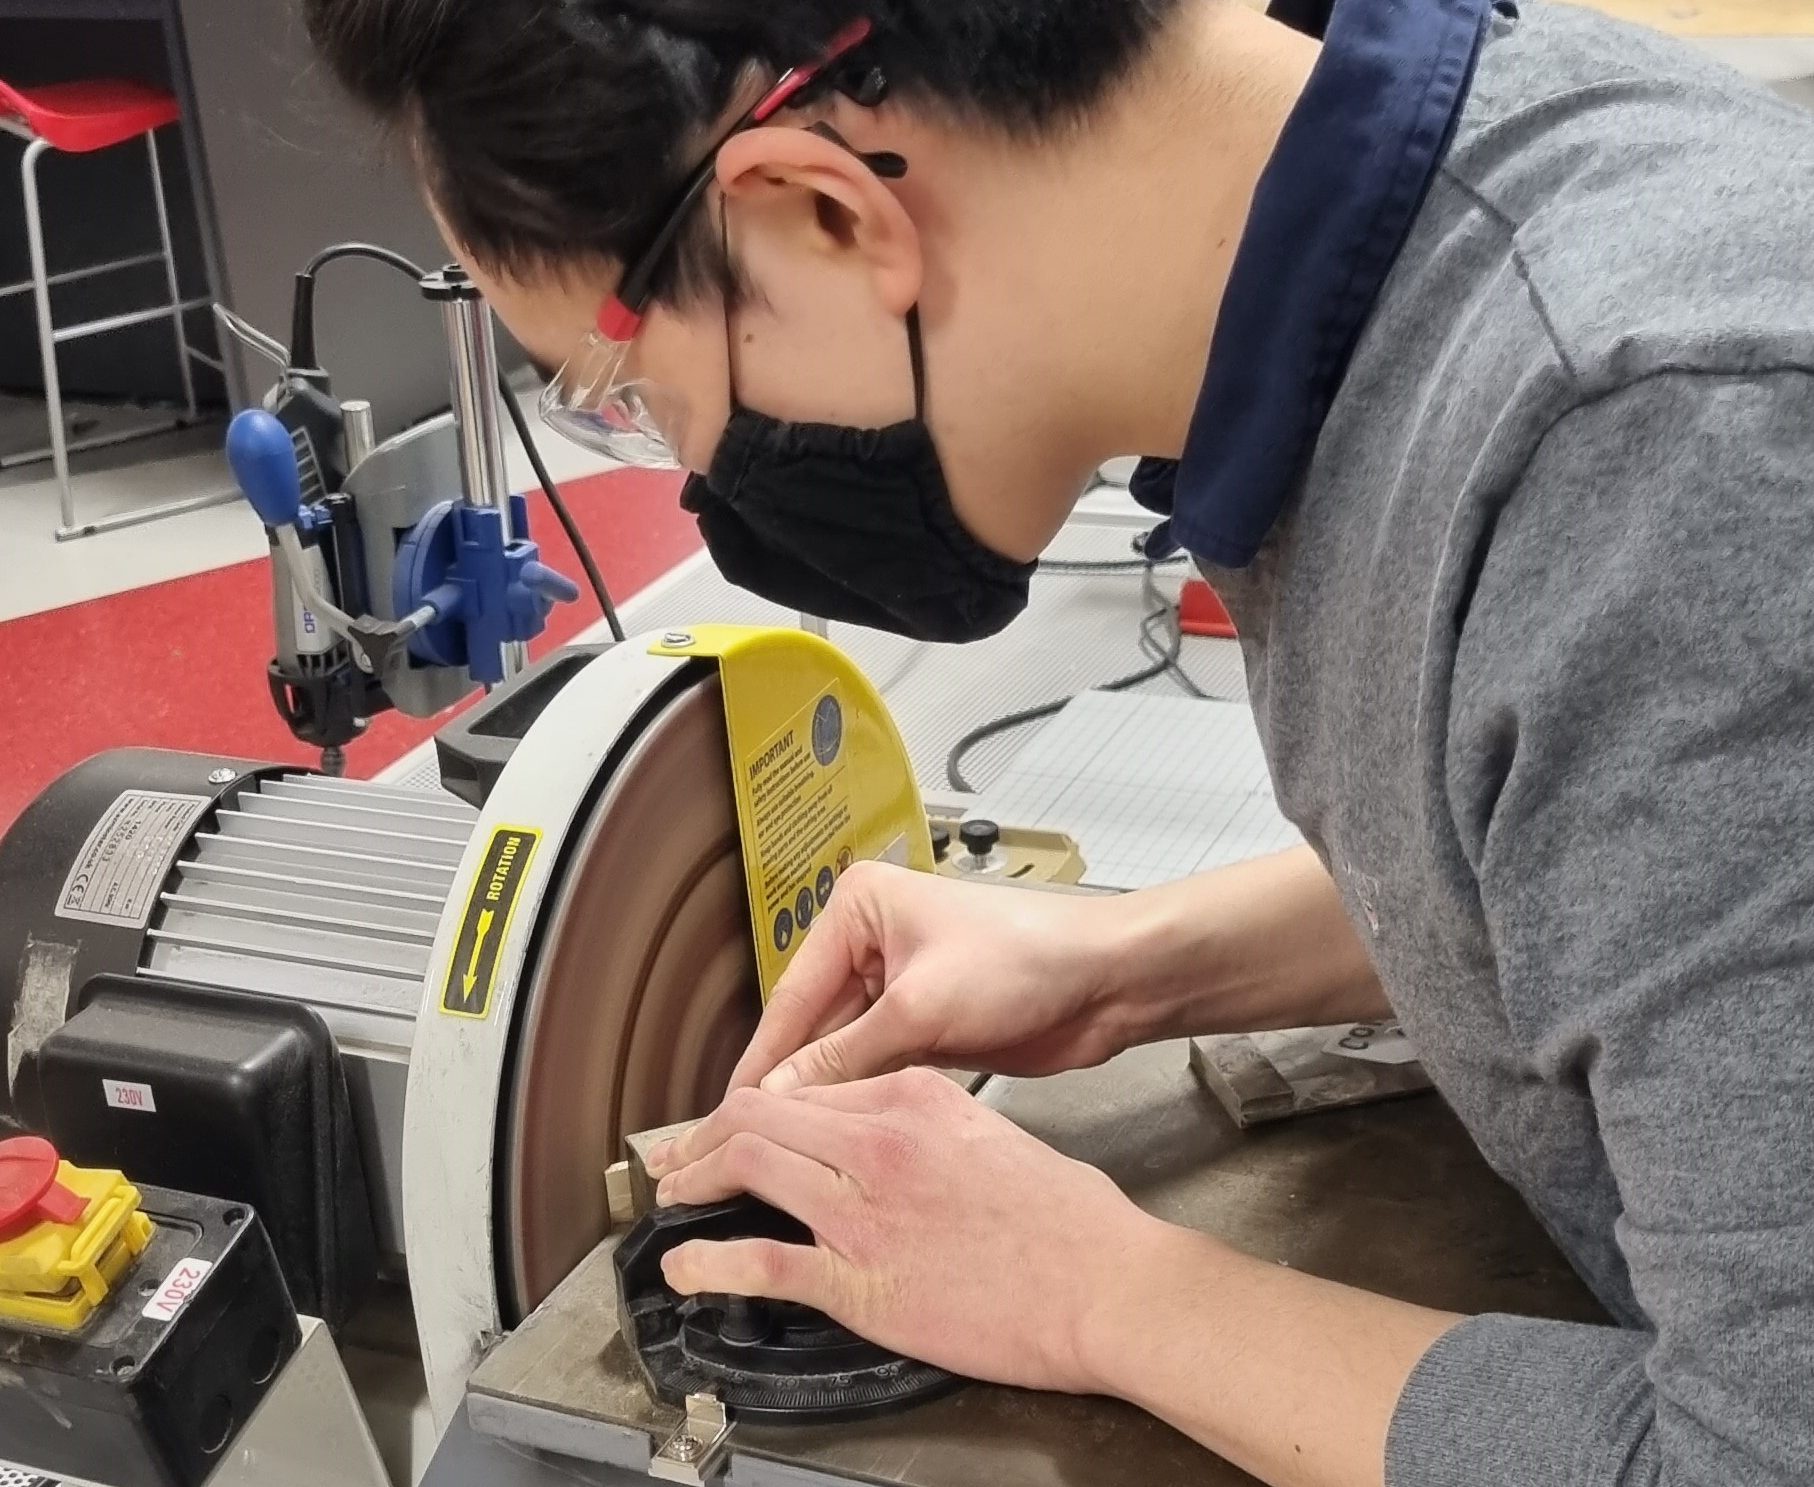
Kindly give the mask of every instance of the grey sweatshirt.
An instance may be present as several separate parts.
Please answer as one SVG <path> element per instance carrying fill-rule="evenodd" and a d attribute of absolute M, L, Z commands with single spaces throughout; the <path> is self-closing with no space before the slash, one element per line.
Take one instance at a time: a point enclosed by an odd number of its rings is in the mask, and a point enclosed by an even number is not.
<path fill-rule="evenodd" d="M 1387 1451 L 1391 1487 L 1777 1487 L 1814 1481 L 1814 119 L 1678 45 L 1574 9 L 1533 5 L 1493 26 L 1451 150 L 1359 344 L 1298 493 L 1252 568 L 1209 571 L 1243 633 L 1253 701 L 1283 807 L 1321 853 L 1432 1076 L 1498 1171 L 1517 1186 L 1617 1322 L 1603 1327 L 1484 1315 L 1455 1326 L 1417 1367 L 1398 1404 Z"/>

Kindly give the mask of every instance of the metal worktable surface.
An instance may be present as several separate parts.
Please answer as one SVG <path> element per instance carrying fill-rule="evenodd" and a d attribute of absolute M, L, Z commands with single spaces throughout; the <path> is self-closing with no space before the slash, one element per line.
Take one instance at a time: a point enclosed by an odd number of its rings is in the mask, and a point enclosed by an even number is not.
<path fill-rule="evenodd" d="M 1599 1321 L 1599 1309 L 1514 1193 L 1491 1174 L 1452 1114 L 1434 1095 L 1336 1112 L 1241 1132 L 1189 1074 L 1184 1043 L 1131 1051 L 1101 1068 L 1038 1081 L 992 1080 L 981 1097 L 1066 1152 L 1103 1168 L 1143 1207 L 1160 1217 L 1222 1236 L 1253 1255 L 1422 1304 L 1465 1312 L 1501 1311 Z M 1227 1487 L 1253 1480 L 1156 1420 L 1120 1403 L 974 1385 L 947 1399 L 873 1423 L 791 1430 L 738 1428 L 729 1481 L 753 1487 L 849 1480 L 902 1487 Z M 610 1466 L 638 1471 L 678 1421 L 678 1412 L 651 1403 L 618 1336 L 609 1242 L 582 1264 L 533 1317 L 492 1352 L 469 1384 L 467 1425 L 482 1439 L 512 1450 L 559 1448 L 562 1480 L 624 1481 Z"/>

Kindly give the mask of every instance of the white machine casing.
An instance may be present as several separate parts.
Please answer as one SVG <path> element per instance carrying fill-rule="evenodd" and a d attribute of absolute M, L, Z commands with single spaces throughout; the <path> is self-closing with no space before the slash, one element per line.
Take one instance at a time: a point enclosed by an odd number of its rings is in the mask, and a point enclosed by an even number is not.
<path fill-rule="evenodd" d="M 586 825 L 585 808 L 607 758 L 634 742 L 667 685 L 693 661 L 650 653 L 646 637 L 616 646 L 580 671 L 553 699 L 516 749 L 490 793 L 460 867 L 435 940 L 414 1039 L 402 1146 L 406 1258 L 430 1399 L 437 1425 L 443 1428 L 459 1406 L 465 1381 L 487 1346 L 504 1328 L 498 1288 L 495 1211 L 501 1102 L 516 1002 L 521 991 L 530 947 L 552 891 L 558 892 L 563 848 Z M 484 1019 L 445 1015 L 438 998 L 452 966 L 468 891 L 483 864 L 493 833 L 500 827 L 528 827 L 541 833 L 499 948 L 495 988 Z"/>

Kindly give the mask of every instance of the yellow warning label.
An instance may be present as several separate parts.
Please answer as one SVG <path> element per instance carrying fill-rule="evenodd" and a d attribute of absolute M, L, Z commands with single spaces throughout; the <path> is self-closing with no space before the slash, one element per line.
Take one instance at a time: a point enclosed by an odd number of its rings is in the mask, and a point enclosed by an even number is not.
<path fill-rule="evenodd" d="M 711 625 L 695 627 L 677 643 L 662 643 L 656 653 L 714 657 L 719 665 L 759 981 L 764 1000 L 772 993 L 790 958 L 832 897 L 837 879 L 858 859 L 886 859 L 929 872 L 933 866 L 929 829 L 905 749 L 878 693 L 848 658 L 821 639 L 796 631 Z"/>
<path fill-rule="evenodd" d="M 846 780 L 844 737 L 845 704 L 835 684 L 809 704 L 757 751 L 746 767 L 753 842 L 746 844 L 746 860 L 753 861 L 752 893 L 760 933 L 765 930 L 774 954 L 784 956 L 829 900 L 838 873 L 854 859 L 851 802 Z"/>
<path fill-rule="evenodd" d="M 440 1001 L 442 1013 L 481 1021 L 488 1016 L 497 974 L 499 954 L 541 833 L 521 827 L 499 827 L 494 831 L 468 897 Z"/>

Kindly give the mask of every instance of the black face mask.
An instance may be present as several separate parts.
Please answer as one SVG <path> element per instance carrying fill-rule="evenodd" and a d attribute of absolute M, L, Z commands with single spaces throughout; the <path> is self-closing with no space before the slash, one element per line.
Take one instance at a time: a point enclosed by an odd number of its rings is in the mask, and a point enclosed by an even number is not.
<path fill-rule="evenodd" d="M 793 610 L 931 641 L 965 642 L 999 632 L 1025 608 L 1034 564 L 1015 562 L 982 545 L 957 519 L 937 452 L 923 416 L 923 360 L 917 311 L 906 318 L 915 385 L 915 418 L 877 430 L 778 420 L 735 404 L 707 475 L 688 478 L 681 505 L 696 516 L 707 550 L 728 581 Z"/>

